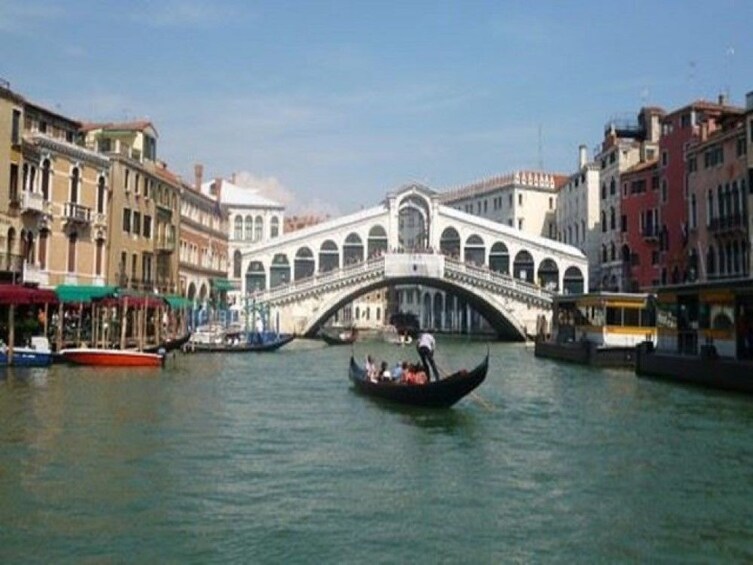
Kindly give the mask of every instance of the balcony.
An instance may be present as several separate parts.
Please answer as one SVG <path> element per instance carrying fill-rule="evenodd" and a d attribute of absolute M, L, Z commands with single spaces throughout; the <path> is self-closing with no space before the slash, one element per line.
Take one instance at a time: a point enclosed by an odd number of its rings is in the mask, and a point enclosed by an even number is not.
<path fill-rule="evenodd" d="M 49 201 L 45 201 L 41 193 L 29 192 L 23 192 L 20 204 L 20 210 L 22 214 L 49 214 L 50 212 L 51 205 Z"/>
<path fill-rule="evenodd" d="M 95 228 L 107 228 L 107 218 L 106 214 L 97 212 L 91 213 L 92 223 Z"/>
<path fill-rule="evenodd" d="M 24 283 L 36 283 L 34 284 L 45 286 L 49 284 L 49 274 L 47 270 L 42 270 L 38 265 L 32 264 L 27 261 L 24 261 L 23 266 L 23 272 L 22 279 Z"/>
<path fill-rule="evenodd" d="M 175 252 L 175 240 L 170 238 L 156 240 L 155 244 L 155 248 L 158 253 L 165 254 L 169 254 Z"/>
<path fill-rule="evenodd" d="M 90 224 L 92 219 L 92 212 L 91 208 L 76 203 L 66 202 L 64 206 L 63 217 L 66 222 L 71 223 L 86 225 Z"/>
<path fill-rule="evenodd" d="M 740 213 L 725 216 L 713 218 L 711 220 L 708 227 L 709 232 L 715 235 L 720 236 L 730 234 L 734 234 L 745 233 L 747 230 L 747 216 Z"/>

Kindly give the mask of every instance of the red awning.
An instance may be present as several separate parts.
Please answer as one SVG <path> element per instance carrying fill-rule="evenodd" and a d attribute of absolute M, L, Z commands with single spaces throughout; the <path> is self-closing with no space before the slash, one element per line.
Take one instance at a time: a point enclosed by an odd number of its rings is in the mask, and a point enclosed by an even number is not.
<path fill-rule="evenodd" d="M 6 285 L 0 285 L 0 305 L 13 305 L 50 304 L 56 304 L 58 300 L 57 296 L 53 290 L 42 289 L 17 285 L 4 284 Z"/>

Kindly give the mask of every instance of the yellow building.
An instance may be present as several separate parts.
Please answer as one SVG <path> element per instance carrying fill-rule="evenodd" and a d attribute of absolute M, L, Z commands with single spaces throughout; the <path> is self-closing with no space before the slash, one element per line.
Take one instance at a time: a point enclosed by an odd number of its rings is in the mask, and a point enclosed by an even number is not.
<path fill-rule="evenodd" d="M 7 282 L 20 279 L 22 268 L 21 254 L 18 239 L 20 225 L 16 206 L 11 206 L 11 202 L 18 200 L 18 189 L 22 158 L 21 150 L 23 115 L 23 98 L 10 90 L 10 84 L 0 80 L 0 281 Z"/>
<path fill-rule="evenodd" d="M 106 261 L 109 159 L 78 144 L 80 123 L 27 101 L 23 107 L 22 161 L 18 190 L 10 193 L 10 213 L 18 219 L 18 248 L 22 256 L 23 282 L 35 282 L 43 286 L 55 286 L 61 284 L 104 284 Z"/>
<path fill-rule="evenodd" d="M 109 156 L 111 163 L 110 186 L 111 205 L 109 223 L 107 283 L 131 289 L 164 293 L 175 293 L 179 291 L 177 242 L 179 235 L 181 180 L 168 170 L 165 164 L 157 159 L 157 131 L 149 121 L 137 121 L 128 123 L 86 124 L 82 129 L 87 147 Z"/>

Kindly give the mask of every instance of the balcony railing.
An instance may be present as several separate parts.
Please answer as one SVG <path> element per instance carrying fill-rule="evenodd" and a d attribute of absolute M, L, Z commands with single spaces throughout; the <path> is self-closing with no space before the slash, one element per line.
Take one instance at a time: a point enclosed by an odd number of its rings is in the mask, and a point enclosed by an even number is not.
<path fill-rule="evenodd" d="M 76 203 L 65 202 L 63 216 L 66 221 L 85 224 L 91 223 L 92 212 L 90 208 Z"/>
<path fill-rule="evenodd" d="M 175 251 L 175 240 L 170 238 L 166 239 L 160 239 L 156 240 L 155 249 L 160 253 L 171 253 Z"/>
<path fill-rule="evenodd" d="M 747 228 L 747 216 L 740 213 L 725 216 L 712 218 L 708 226 L 709 232 L 716 234 L 720 234 L 741 231 L 745 231 Z"/>
<path fill-rule="evenodd" d="M 21 201 L 21 213 L 26 213 L 45 214 L 50 212 L 50 202 L 44 200 L 42 193 L 28 192 L 24 192 Z"/>

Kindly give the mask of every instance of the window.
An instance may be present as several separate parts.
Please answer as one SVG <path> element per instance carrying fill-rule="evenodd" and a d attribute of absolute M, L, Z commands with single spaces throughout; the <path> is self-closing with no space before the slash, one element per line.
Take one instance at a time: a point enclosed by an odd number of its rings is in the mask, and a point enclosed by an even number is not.
<path fill-rule="evenodd" d="M 271 220 L 270 227 L 270 237 L 274 238 L 279 236 L 279 218 L 274 216 Z"/>
<path fill-rule="evenodd" d="M 523 218 L 519 218 L 521 219 L 518 219 L 518 228 L 519 230 L 523 230 L 523 222 L 524 222 Z"/>
<path fill-rule="evenodd" d="M 134 191 L 136 195 L 140 194 L 140 180 L 141 178 L 139 173 L 135 173 L 134 184 Z"/>
<path fill-rule="evenodd" d="M 148 215 L 144 215 L 143 222 L 143 234 L 146 239 L 151 239 L 152 227 L 152 217 Z"/>
<path fill-rule="evenodd" d="M 144 253 L 142 260 L 142 268 L 143 278 L 144 282 L 149 283 L 153 283 L 152 270 L 153 256 L 149 253 Z"/>
<path fill-rule="evenodd" d="M 127 233 L 131 233 L 131 210 L 127 208 L 123 208 L 123 231 Z"/>
<path fill-rule="evenodd" d="M 523 194 L 521 193 L 522 194 L 518 194 L 518 205 L 521 206 L 523 205 Z"/>
<path fill-rule="evenodd" d="M 131 280 L 134 281 L 137 279 L 137 271 L 138 255 L 134 253 L 132 256 L 131 267 Z"/>
<path fill-rule="evenodd" d="M 124 187 L 126 192 L 129 192 L 130 188 L 130 171 L 129 169 L 125 169 L 124 176 Z"/>
<path fill-rule="evenodd" d="M 615 230 L 616 226 L 616 215 L 615 208 L 611 206 L 610 211 L 610 230 Z"/>
<path fill-rule="evenodd" d="M 98 141 L 99 151 L 103 153 L 108 153 L 112 151 L 112 142 L 110 138 L 100 138 Z"/>
<path fill-rule="evenodd" d="M 627 217 L 624 213 L 622 216 L 621 214 L 621 232 L 626 234 L 627 230 L 627 223 L 628 225 Z"/>
<path fill-rule="evenodd" d="M 616 192 L 616 182 L 614 177 L 613 177 L 610 182 L 610 195 L 614 195 Z"/>
<path fill-rule="evenodd" d="M 20 124 L 21 120 L 21 110 L 14 109 L 12 113 L 11 143 L 14 145 L 19 145 L 21 142 L 21 128 Z"/>
<path fill-rule="evenodd" d="M 10 200 L 13 202 L 18 200 L 18 183 L 19 173 L 18 164 L 12 162 L 10 166 L 9 179 L 9 186 Z"/>
<path fill-rule="evenodd" d="M 552 210 L 553 208 L 553 198 L 551 197 L 549 197 L 549 210 Z"/>
<path fill-rule="evenodd" d="M 72 203 L 77 204 L 79 200 L 78 201 L 80 178 L 80 172 L 78 167 L 74 167 L 71 172 L 70 183 L 70 196 L 69 201 Z"/>
<path fill-rule="evenodd" d="M 137 211 L 133 211 L 132 218 L 131 233 L 138 236 L 141 235 L 141 214 Z"/>
<path fill-rule="evenodd" d="M 607 194 L 607 190 L 606 183 L 603 183 L 601 187 L 601 199 L 606 199 Z"/>
<path fill-rule="evenodd" d="M 236 240 L 241 240 L 243 237 L 243 218 L 240 216 L 235 216 L 234 221 L 234 227 L 233 238 Z"/>
<path fill-rule="evenodd" d="M 244 239 L 248 241 L 252 241 L 253 235 L 253 222 L 252 218 L 249 214 L 245 219 L 245 235 Z"/>
<path fill-rule="evenodd" d="M 76 269 L 76 254 L 77 234 L 74 232 L 69 235 L 68 242 L 67 270 L 68 273 L 75 273 Z"/>
<path fill-rule="evenodd" d="M 667 203 L 668 201 L 668 184 L 666 178 L 661 179 L 661 200 L 663 204 Z"/>
<path fill-rule="evenodd" d="M 41 189 L 43 200 L 49 201 L 50 193 L 50 184 L 51 164 L 49 159 L 45 159 L 42 164 Z"/>
<path fill-rule="evenodd" d="M 254 236 L 253 240 L 257 242 L 262 241 L 263 227 L 263 219 L 260 215 L 256 217 L 254 223 Z"/>
<path fill-rule="evenodd" d="M 668 164 L 668 153 L 665 149 L 661 154 L 661 163 L 663 167 L 666 167 Z"/>
<path fill-rule="evenodd" d="M 105 178 L 101 175 L 98 180 L 97 199 L 97 211 L 100 215 L 105 213 L 105 203 L 106 193 Z"/>

